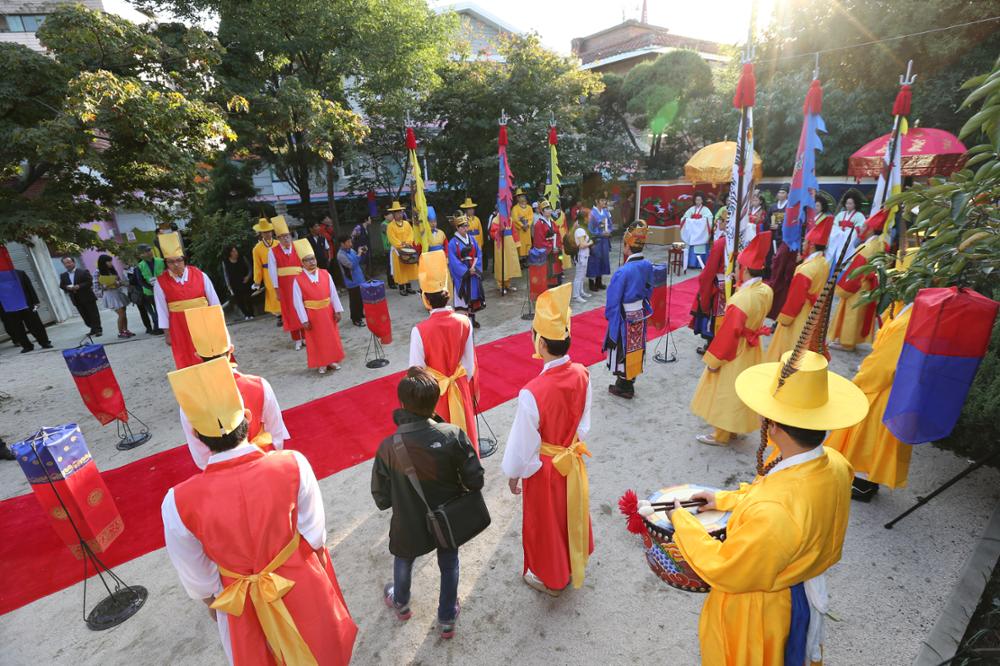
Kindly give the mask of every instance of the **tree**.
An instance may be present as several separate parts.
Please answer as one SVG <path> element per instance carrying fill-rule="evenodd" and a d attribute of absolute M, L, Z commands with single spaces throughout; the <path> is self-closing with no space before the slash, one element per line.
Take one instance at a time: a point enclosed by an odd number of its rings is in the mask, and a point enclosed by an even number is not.
<path fill-rule="evenodd" d="M 49 16 L 37 35 L 53 57 L 46 57 L 17 44 L 0 45 L 0 241 L 29 242 L 35 235 L 59 248 L 100 245 L 95 234 L 80 225 L 107 218 L 117 206 L 149 212 L 161 220 L 177 219 L 189 213 L 189 193 L 196 189 L 204 161 L 233 137 L 221 108 L 198 97 L 217 45 L 201 31 L 180 26 L 137 26 L 111 15 L 90 11 L 78 5 L 61 7 Z"/>

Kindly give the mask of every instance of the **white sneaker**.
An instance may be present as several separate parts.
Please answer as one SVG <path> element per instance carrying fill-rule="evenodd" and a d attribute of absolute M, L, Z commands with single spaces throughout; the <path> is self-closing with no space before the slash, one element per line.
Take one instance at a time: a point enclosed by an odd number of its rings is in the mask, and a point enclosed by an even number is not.
<path fill-rule="evenodd" d="M 301 340 L 296 340 L 294 349 L 297 351 L 301 350 L 303 346 L 303 344 Z"/>
<path fill-rule="evenodd" d="M 581 298 L 585 299 L 583 300 L 588 300 L 590 295 L 592 295 L 593 294 L 588 295 L 586 292 L 582 292 L 584 293 L 581 293 Z"/>
<path fill-rule="evenodd" d="M 562 590 L 554 590 L 546 587 L 542 581 L 532 572 L 529 570 L 523 575 L 523 581 L 531 588 L 553 597 L 558 597 Z"/>
<path fill-rule="evenodd" d="M 573 299 L 573 300 L 578 303 L 586 303 L 586 300 L 583 298 L 579 296 L 578 296 Z"/>
<path fill-rule="evenodd" d="M 330 369 L 335 371 L 340 370 L 341 366 L 337 363 L 333 363 L 328 366 L 326 366 Z"/>
<path fill-rule="evenodd" d="M 318 373 L 322 375 L 322 374 L 326 374 L 327 370 L 327 367 L 325 366 L 318 368 Z"/>

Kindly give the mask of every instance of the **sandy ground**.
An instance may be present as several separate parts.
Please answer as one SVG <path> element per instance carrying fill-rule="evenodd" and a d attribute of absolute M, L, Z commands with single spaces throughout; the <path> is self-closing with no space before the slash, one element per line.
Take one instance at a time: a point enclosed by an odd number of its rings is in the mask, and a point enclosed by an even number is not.
<path fill-rule="evenodd" d="M 591 512 L 596 545 L 584 587 L 552 600 L 521 583 L 520 500 L 509 494 L 499 466 L 502 453 L 483 461 L 487 472 L 486 497 L 494 520 L 490 529 L 461 550 L 461 618 L 455 640 L 440 641 L 434 624 L 438 576 L 433 556 L 419 560 L 414 574 L 413 619 L 402 625 L 382 606 L 381 588 L 391 577 L 391 558 L 387 550 L 388 514 L 376 511 L 369 495 L 370 462 L 321 480 L 333 562 L 350 609 L 360 628 L 353 663 L 501 663 L 512 659 L 531 664 L 608 663 L 667 663 L 681 666 L 698 663 L 697 624 L 703 597 L 668 588 L 648 570 L 638 538 L 627 533 L 616 500 L 629 487 L 643 495 L 673 483 L 694 482 L 723 487 L 753 478 L 753 437 L 726 449 L 703 447 L 693 437 L 706 429 L 687 409 L 702 366 L 693 335 L 685 328 L 675 334 L 679 361 L 665 366 L 648 360 L 633 402 L 623 402 L 605 392 L 611 377 L 602 365 L 593 366 L 594 416 L 590 447 Z M 908 664 L 932 625 L 1000 495 L 997 471 L 981 470 L 888 532 L 881 525 L 967 464 L 953 454 L 924 445 L 914 453 L 909 488 L 880 494 L 871 505 L 854 505 L 842 562 L 830 572 L 832 613 L 840 620 L 828 623 L 827 664 Z M 162 549 L 116 568 L 124 580 L 149 587 L 147 606 L 125 624 L 103 633 L 90 632 L 80 619 L 81 585 L 74 586 L 0 617 L 0 636 L 37 636 L 39 625 L 59 629 L 44 640 L 4 640 L 0 653 L 2 664 L 224 664 L 216 632 L 201 603 L 186 598 Z M 154 440 L 132 452 L 117 452 L 113 428 L 101 428 L 85 409 L 58 352 L 17 353 L 16 348 L 0 348 L 0 388 L 14 397 L 0 403 L 0 434 L 11 442 L 41 426 L 78 420 L 100 468 L 109 469 L 183 442 L 165 374 L 173 362 L 161 339 L 142 336 L 107 349 L 131 410 L 151 426 Z M 362 362 L 368 338 L 366 329 L 342 328 L 348 358 L 342 370 L 322 378 L 306 370 L 304 352 L 294 353 L 287 338 L 266 318 L 231 326 L 242 370 L 267 376 L 285 408 L 404 368 L 409 327 L 424 314 L 418 298 L 389 294 L 396 341 L 385 349 L 392 364 L 381 370 L 366 370 Z M 519 317 L 524 291 L 501 301 L 492 292 L 477 341 L 481 343 L 527 329 Z M 15 463 L 0 463 L 0 497 L 29 491 Z M 487 412 L 486 418 L 503 443 L 514 413 L 513 401 Z M 75 319 L 52 329 L 57 347 L 74 346 L 83 324 Z M 848 376 L 863 356 L 836 352 L 833 367 Z M 45 575 L 44 571 L 7 572 L 7 575 Z M 603 292 L 586 307 L 602 306 Z M 89 606 L 96 601 L 91 581 Z"/>

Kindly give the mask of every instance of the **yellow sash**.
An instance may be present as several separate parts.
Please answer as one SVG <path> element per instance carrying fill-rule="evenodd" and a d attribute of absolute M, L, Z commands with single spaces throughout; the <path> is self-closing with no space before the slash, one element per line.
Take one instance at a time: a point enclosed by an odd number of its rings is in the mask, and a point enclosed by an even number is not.
<path fill-rule="evenodd" d="M 278 267 L 277 272 L 278 276 L 281 277 L 295 276 L 301 273 L 303 269 L 299 266 L 291 266 L 289 267 Z"/>
<path fill-rule="evenodd" d="M 584 442 L 576 440 L 568 447 L 564 447 L 542 442 L 540 452 L 542 456 L 551 456 L 553 466 L 562 476 L 567 477 L 567 522 L 572 581 L 573 587 L 578 589 L 582 586 L 586 565 L 589 557 L 589 481 L 582 455 L 592 457 Z"/>
<path fill-rule="evenodd" d="M 268 645 L 278 664 L 313 665 L 317 662 L 298 630 L 282 599 L 296 583 L 273 572 L 285 563 L 298 547 L 301 536 L 297 531 L 292 539 L 261 572 L 247 575 L 239 574 L 219 566 L 220 574 L 235 579 L 216 598 L 210 607 L 238 617 L 244 612 L 246 594 L 248 590 L 255 611 L 264 633 Z"/>
<path fill-rule="evenodd" d="M 304 306 L 308 309 L 322 309 L 329 306 L 331 302 L 330 298 L 326 298 L 321 300 L 303 300 Z"/>
<path fill-rule="evenodd" d="M 464 404 L 457 380 L 461 377 L 466 376 L 466 369 L 460 364 L 454 374 L 449 377 L 444 375 L 435 369 L 427 366 L 427 370 L 439 384 L 440 395 L 448 395 L 450 422 L 465 431 L 467 427 Z"/>
<path fill-rule="evenodd" d="M 196 298 L 169 302 L 167 307 L 170 312 L 182 312 L 189 309 L 208 306 L 208 301 L 206 297 L 198 297 Z"/>

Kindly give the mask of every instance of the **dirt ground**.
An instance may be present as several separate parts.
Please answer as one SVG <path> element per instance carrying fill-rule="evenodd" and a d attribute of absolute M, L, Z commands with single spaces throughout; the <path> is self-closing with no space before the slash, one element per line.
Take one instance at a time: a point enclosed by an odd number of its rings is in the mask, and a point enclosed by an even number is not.
<path fill-rule="evenodd" d="M 756 441 L 751 436 L 726 450 L 701 446 L 693 438 L 706 429 L 687 409 L 703 363 L 694 350 L 698 343 L 687 328 L 674 333 L 679 362 L 666 365 L 648 360 L 632 403 L 608 395 L 610 376 L 603 364 L 591 367 L 594 386 L 593 429 L 588 439 L 592 521 L 596 545 L 583 588 L 553 599 L 528 589 L 521 581 L 520 500 L 509 493 L 499 468 L 502 452 L 483 461 L 488 475 L 485 493 L 494 522 L 489 529 L 461 550 L 461 619 L 454 640 L 439 640 L 434 622 L 438 576 L 433 556 L 421 559 L 414 572 L 413 619 L 402 625 L 382 605 L 381 586 L 391 578 L 391 558 L 387 550 L 388 513 L 377 512 L 369 495 L 370 463 L 365 463 L 320 481 L 327 512 L 328 544 L 347 603 L 360 629 L 354 655 L 355 664 L 406 663 L 422 664 L 497 663 L 514 660 L 530 664 L 698 664 L 697 623 L 703 597 L 666 587 L 647 568 L 639 539 L 626 531 L 616 500 L 629 487 L 642 496 L 664 486 L 690 481 L 723 488 L 752 479 Z M 993 469 L 980 470 L 889 531 L 882 525 L 966 465 L 965 459 L 925 445 L 914 452 L 909 488 L 880 494 L 870 505 L 854 504 L 842 561 L 830 571 L 831 613 L 838 619 L 827 623 L 826 664 L 911 664 L 922 637 L 929 631 L 1000 495 L 1000 475 Z M 147 605 L 124 625 L 102 633 L 89 632 L 80 618 L 81 585 L 74 586 L 0 617 L 0 663 L 11 665 L 48 664 L 223 664 L 224 659 L 214 627 L 202 604 L 185 596 L 163 549 L 116 567 L 120 577 L 150 589 Z M 102 428 L 85 409 L 58 351 L 21 354 L 5 344 L 0 351 L 0 390 L 12 396 L 0 402 L 0 435 L 13 442 L 43 426 L 78 421 L 100 468 L 106 470 L 181 444 L 183 439 L 165 375 L 173 361 L 161 338 L 140 337 L 118 344 L 103 340 L 131 411 L 149 425 L 154 439 L 133 451 L 117 452 L 113 428 Z M 362 365 L 369 333 L 349 325 L 341 328 L 348 357 L 341 371 L 322 377 L 306 369 L 304 352 L 294 352 L 288 339 L 267 316 L 230 327 L 242 370 L 268 377 L 285 408 L 404 368 L 410 327 L 425 314 L 418 297 L 389 294 L 395 342 L 385 349 L 391 365 L 372 371 Z M 491 284 L 477 344 L 528 329 L 519 316 L 524 292 L 499 300 Z M 17 464 L 0 462 L 0 498 L 30 491 Z M 513 400 L 485 413 L 503 446 L 514 412 Z M 56 347 L 74 346 L 84 327 L 77 318 L 51 329 Z M 833 369 L 850 376 L 863 354 L 835 352 Z M 40 625 L 59 629 L 44 640 L 11 640 L 37 634 Z M 5 575 L 45 576 L 45 571 L 7 571 Z M 581 309 L 602 307 L 603 293 Z M 115 330 L 106 312 L 105 331 Z M 93 581 L 87 604 L 95 602 Z"/>

